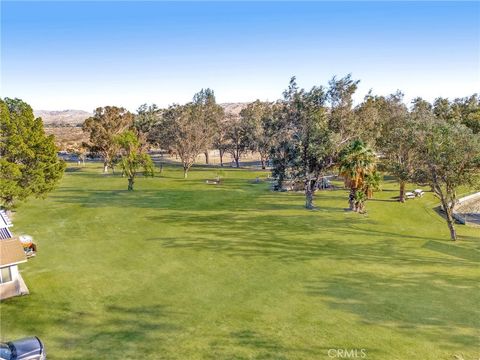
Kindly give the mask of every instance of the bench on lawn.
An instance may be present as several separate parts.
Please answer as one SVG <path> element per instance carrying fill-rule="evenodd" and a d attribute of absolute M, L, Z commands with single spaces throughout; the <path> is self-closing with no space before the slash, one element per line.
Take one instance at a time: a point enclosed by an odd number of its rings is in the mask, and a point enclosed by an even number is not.
<path fill-rule="evenodd" d="M 206 184 L 217 185 L 221 183 L 221 181 L 218 177 L 217 179 L 208 179 L 206 180 Z"/>
<path fill-rule="evenodd" d="M 421 197 L 424 195 L 424 191 L 420 189 L 415 189 L 413 193 L 416 195 L 414 196 Z"/>
<path fill-rule="evenodd" d="M 412 199 L 416 197 L 415 193 L 411 192 L 406 192 L 405 194 L 405 198 L 408 199 Z"/>

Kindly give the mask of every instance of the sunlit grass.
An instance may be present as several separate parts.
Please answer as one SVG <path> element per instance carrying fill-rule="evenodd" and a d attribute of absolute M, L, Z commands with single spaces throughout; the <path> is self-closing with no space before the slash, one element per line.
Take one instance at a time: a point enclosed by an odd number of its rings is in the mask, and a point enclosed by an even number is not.
<path fill-rule="evenodd" d="M 265 178 L 269 173 L 233 169 L 193 168 L 185 181 L 179 168 L 165 167 L 161 177 L 137 179 L 135 192 L 128 192 L 126 178 L 102 174 L 100 165 L 90 165 L 85 169 L 70 168 L 59 188 L 45 200 L 33 200 L 20 207 L 14 219 L 16 233 L 33 235 L 38 244 L 39 255 L 21 267 L 31 295 L 2 302 L 1 308 L 1 336 L 3 340 L 37 334 L 46 344 L 50 359 L 328 359 L 328 348 L 366 349 L 369 359 L 451 359 L 456 354 L 468 359 L 478 358 L 479 293 L 478 288 L 479 230 L 459 225 L 459 242 L 450 243 L 446 223 L 434 210 L 438 203 L 431 193 L 403 204 L 396 203 L 397 185 L 392 182 L 384 183 L 384 190 L 367 203 L 368 215 L 346 212 L 348 192 L 341 190 L 319 192 L 316 198 L 317 211 L 305 211 L 303 194 L 270 192 L 266 182 L 253 184 L 255 177 Z M 222 185 L 207 185 L 204 180 L 214 178 L 218 174 L 223 177 Z"/>

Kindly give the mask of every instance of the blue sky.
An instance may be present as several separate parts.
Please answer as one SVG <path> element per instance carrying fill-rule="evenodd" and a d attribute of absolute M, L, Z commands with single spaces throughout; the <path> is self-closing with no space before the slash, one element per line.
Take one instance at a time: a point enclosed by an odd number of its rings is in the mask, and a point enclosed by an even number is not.
<path fill-rule="evenodd" d="M 277 100 L 294 74 L 302 87 L 325 84 L 334 75 L 342 76 L 349 73 L 361 81 L 356 99 L 360 101 L 370 88 L 376 94 L 387 94 L 401 89 L 408 100 L 419 95 L 431 101 L 438 96 L 454 98 L 480 91 L 480 2 L 335 2 L 98 2 L 13 2 L 1 1 L 1 97 L 20 97 L 37 109 L 81 109 L 90 111 L 99 106 L 118 105 L 134 110 L 141 104 L 154 102 L 162 106 L 189 101 L 195 92 L 206 87 L 214 88 L 218 102 L 243 102 L 257 100 Z"/>

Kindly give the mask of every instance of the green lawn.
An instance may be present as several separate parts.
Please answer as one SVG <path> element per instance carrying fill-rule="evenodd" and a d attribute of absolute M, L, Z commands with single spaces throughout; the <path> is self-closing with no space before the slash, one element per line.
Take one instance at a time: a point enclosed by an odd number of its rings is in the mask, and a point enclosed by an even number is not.
<path fill-rule="evenodd" d="M 68 168 L 60 187 L 45 200 L 32 200 L 20 207 L 14 219 L 16 234 L 32 234 L 38 243 L 39 255 L 20 267 L 31 292 L 29 296 L 7 300 L 1 304 L 1 336 L 4 340 L 37 334 L 45 342 L 51 359 L 328 359 L 328 348 L 367 349 L 367 359 L 392 360 L 420 359 L 425 360 L 454 359 L 455 354 L 467 359 L 479 359 L 480 293 L 478 287 L 480 230 L 458 225 L 460 241 L 450 243 L 445 222 L 434 210 L 438 203 L 431 193 L 403 205 L 391 200 L 397 193 L 397 184 L 388 181 L 374 200 L 367 202 L 368 216 L 343 211 L 347 204 L 347 192 L 342 190 L 321 192 L 316 197 L 317 212 L 303 209 L 303 195 L 294 193 L 271 193 L 266 183 L 252 184 L 252 179 L 269 175 L 243 170 L 223 170 L 224 183 L 219 186 L 205 184 L 204 180 L 216 176 L 216 169 L 194 168 L 185 181 L 179 168 L 167 167 L 161 177 L 137 180 L 135 192 L 126 192 L 127 179 L 101 175 L 101 166 L 90 166 L 86 169 Z"/>

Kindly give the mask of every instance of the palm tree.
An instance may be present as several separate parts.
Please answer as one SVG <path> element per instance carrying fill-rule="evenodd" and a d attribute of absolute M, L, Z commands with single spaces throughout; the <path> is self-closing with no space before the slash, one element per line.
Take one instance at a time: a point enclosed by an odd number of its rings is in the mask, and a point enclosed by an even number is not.
<path fill-rule="evenodd" d="M 339 155 L 339 174 L 344 177 L 346 186 L 350 187 L 349 204 L 350 210 L 362 212 L 364 208 L 364 203 L 367 197 L 371 197 L 372 185 L 372 179 L 377 179 L 376 170 L 376 154 L 368 145 L 359 140 L 355 140 L 344 148 Z"/>
<path fill-rule="evenodd" d="M 367 199 L 369 199 L 373 198 L 373 195 L 374 191 L 378 191 L 382 188 L 380 186 L 381 178 L 380 174 L 375 170 L 371 173 L 366 175 L 365 178 L 364 185 L 365 193 L 367 197 Z"/>

